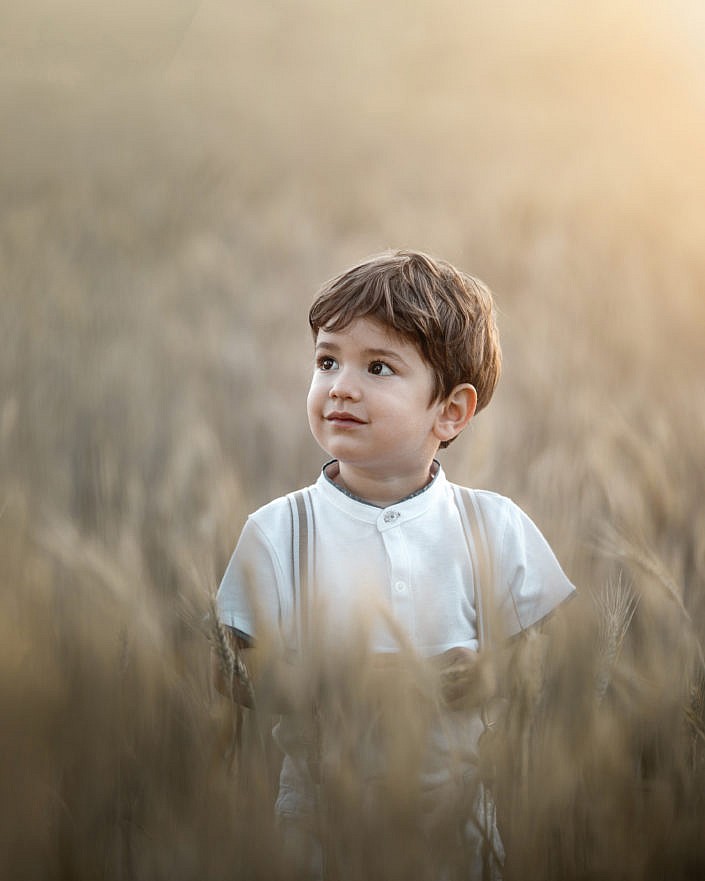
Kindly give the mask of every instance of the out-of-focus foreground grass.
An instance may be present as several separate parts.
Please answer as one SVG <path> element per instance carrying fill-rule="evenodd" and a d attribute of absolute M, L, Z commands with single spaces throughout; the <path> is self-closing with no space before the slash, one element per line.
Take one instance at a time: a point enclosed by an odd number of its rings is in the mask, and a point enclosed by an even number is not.
<path fill-rule="evenodd" d="M 281 859 L 270 811 L 276 758 L 250 718 L 232 763 L 232 718 L 208 685 L 208 604 L 248 509 L 314 479 L 322 458 L 306 432 L 304 398 L 310 357 L 304 312 L 318 283 L 354 260 L 387 247 L 414 246 L 448 258 L 484 279 L 497 291 L 506 367 L 496 399 L 445 458 L 451 478 L 509 494 L 535 516 L 579 590 L 547 655 L 529 644 L 517 676 L 497 785 L 505 804 L 509 878 L 681 878 L 703 871 L 705 550 L 705 366 L 703 92 L 667 20 L 629 3 L 596 3 L 578 15 L 565 3 L 503 4 L 500 12 L 453 2 L 329 4 L 309 0 L 252 7 L 126 6 L 103 15 L 77 2 L 60 14 L 29 4 L 12 12 L 2 55 L 3 134 L 0 143 L 2 310 L 0 358 L 0 560 L 0 685 L 3 773 L 0 784 L 1 878 L 292 878 L 296 871 Z M 346 855 L 349 878 L 412 878 L 424 868 L 408 832 L 401 787 L 371 824 L 351 789 L 340 789 L 327 833 Z M 339 693 L 347 696 L 344 739 L 352 743 L 368 719 L 360 677 L 342 669 Z M 407 755 L 414 707 L 396 708 L 406 724 L 393 755 Z"/>

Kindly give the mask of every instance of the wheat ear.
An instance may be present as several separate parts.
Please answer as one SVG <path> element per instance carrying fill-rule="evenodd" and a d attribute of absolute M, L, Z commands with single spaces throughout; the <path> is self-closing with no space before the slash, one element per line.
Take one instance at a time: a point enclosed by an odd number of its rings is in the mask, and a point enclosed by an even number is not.
<path fill-rule="evenodd" d="M 624 584 L 621 572 L 616 583 L 608 582 L 604 589 L 593 598 L 600 616 L 600 640 L 599 663 L 595 684 L 597 700 L 601 702 L 607 691 L 627 633 L 639 602 L 630 586 Z"/>

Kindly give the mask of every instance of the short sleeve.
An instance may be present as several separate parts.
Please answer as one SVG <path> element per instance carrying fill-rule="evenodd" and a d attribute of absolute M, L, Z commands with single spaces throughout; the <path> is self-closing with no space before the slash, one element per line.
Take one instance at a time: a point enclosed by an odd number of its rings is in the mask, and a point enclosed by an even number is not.
<path fill-rule="evenodd" d="M 510 637 L 538 623 L 575 592 L 575 588 L 566 576 L 548 543 L 536 525 L 517 505 L 511 503 L 500 551 L 500 585 L 505 593 L 500 599 L 500 611 L 506 636 Z"/>
<path fill-rule="evenodd" d="M 281 590 L 283 582 L 282 568 L 272 543 L 251 517 L 245 524 L 234 552 L 227 567 L 218 590 L 216 599 L 220 617 L 223 623 L 249 637 L 260 637 L 263 632 L 272 633 L 280 629 L 282 617 Z"/>

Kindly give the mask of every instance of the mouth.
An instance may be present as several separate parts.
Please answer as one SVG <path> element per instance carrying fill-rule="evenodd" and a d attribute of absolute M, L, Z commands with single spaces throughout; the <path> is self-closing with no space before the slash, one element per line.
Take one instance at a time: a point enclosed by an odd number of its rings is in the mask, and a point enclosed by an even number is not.
<path fill-rule="evenodd" d="M 335 424 L 347 424 L 351 425 L 358 424 L 366 424 L 366 421 L 346 411 L 335 411 L 328 414 L 324 417 L 326 421 Z"/>

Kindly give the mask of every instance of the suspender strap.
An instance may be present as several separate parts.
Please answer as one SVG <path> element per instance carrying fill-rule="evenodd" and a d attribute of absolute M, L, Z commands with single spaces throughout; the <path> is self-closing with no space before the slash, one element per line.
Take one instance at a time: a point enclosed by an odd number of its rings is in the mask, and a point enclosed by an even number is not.
<path fill-rule="evenodd" d="M 313 589 L 311 573 L 313 568 L 315 532 L 313 510 L 308 490 L 303 489 L 289 495 L 292 533 L 292 556 L 294 595 L 294 609 L 297 620 L 297 651 L 301 659 L 305 662 L 310 659 L 310 653 L 313 649 L 310 637 L 311 616 L 314 612 L 311 593 Z M 316 783 L 320 783 L 321 775 L 321 729 L 318 708 L 315 702 L 311 709 L 306 761 L 311 780 Z"/>
<path fill-rule="evenodd" d="M 292 493 L 288 496 L 291 516 L 292 550 L 292 576 L 294 588 L 294 608 L 297 619 L 298 633 L 298 650 L 305 651 L 308 644 L 311 607 L 311 580 L 309 574 L 313 557 L 313 545 L 315 532 L 312 506 L 308 490 L 304 489 Z"/>
<path fill-rule="evenodd" d="M 480 651 L 492 645 L 492 599 L 491 588 L 494 583 L 492 557 L 489 546 L 486 527 L 483 514 L 472 491 L 464 487 L 454 486 L 455 497 L 467 543 L 473 576 L 474 594 L 478 638 Z"/>
<path fill-rule="evenodd" d="M 484 516 L 473 492 L 467 488 L 455 485 L 454 492 L 468 548 L 472 568 L 476 617 L 479 646 L 481 650 L 492 644 L 492 600 L 491 587 L 494 583 L 493 563 L 488 540 Z M 310 569 L 313 558 L 315 529 L 312 505 L 308 489 L 302 489 L 288 495 L 291 516 L 293 584 L 294 588 L 294 605 L 299 631 L 299 650 L 308 646 L 311 609 L 311 588 Z"/>
<path fill-rule="evenodd" d="M 480 651 L 492 646 L 493 630 L 492 624 L 495 615 L 493 586 L 494 582 L 493 562 L 484 515 L 473 492 L 465 487 L 454 486 L 456 504 L 460 513 L 472 567 L 477 630 Z M 504 859 L 502 843 L 497 827 L 496 808 L 492 793 L 482 781 L 479 789 L 481 802 L 475 818 L 482 836 L 481 854 L 482 858 L 482 869 L 481 876 L 483 880 L 501 879 Z M 491 715 L 490 701 L 482 706 L 480 713 L 485 730 L 494 727 Z"/>

